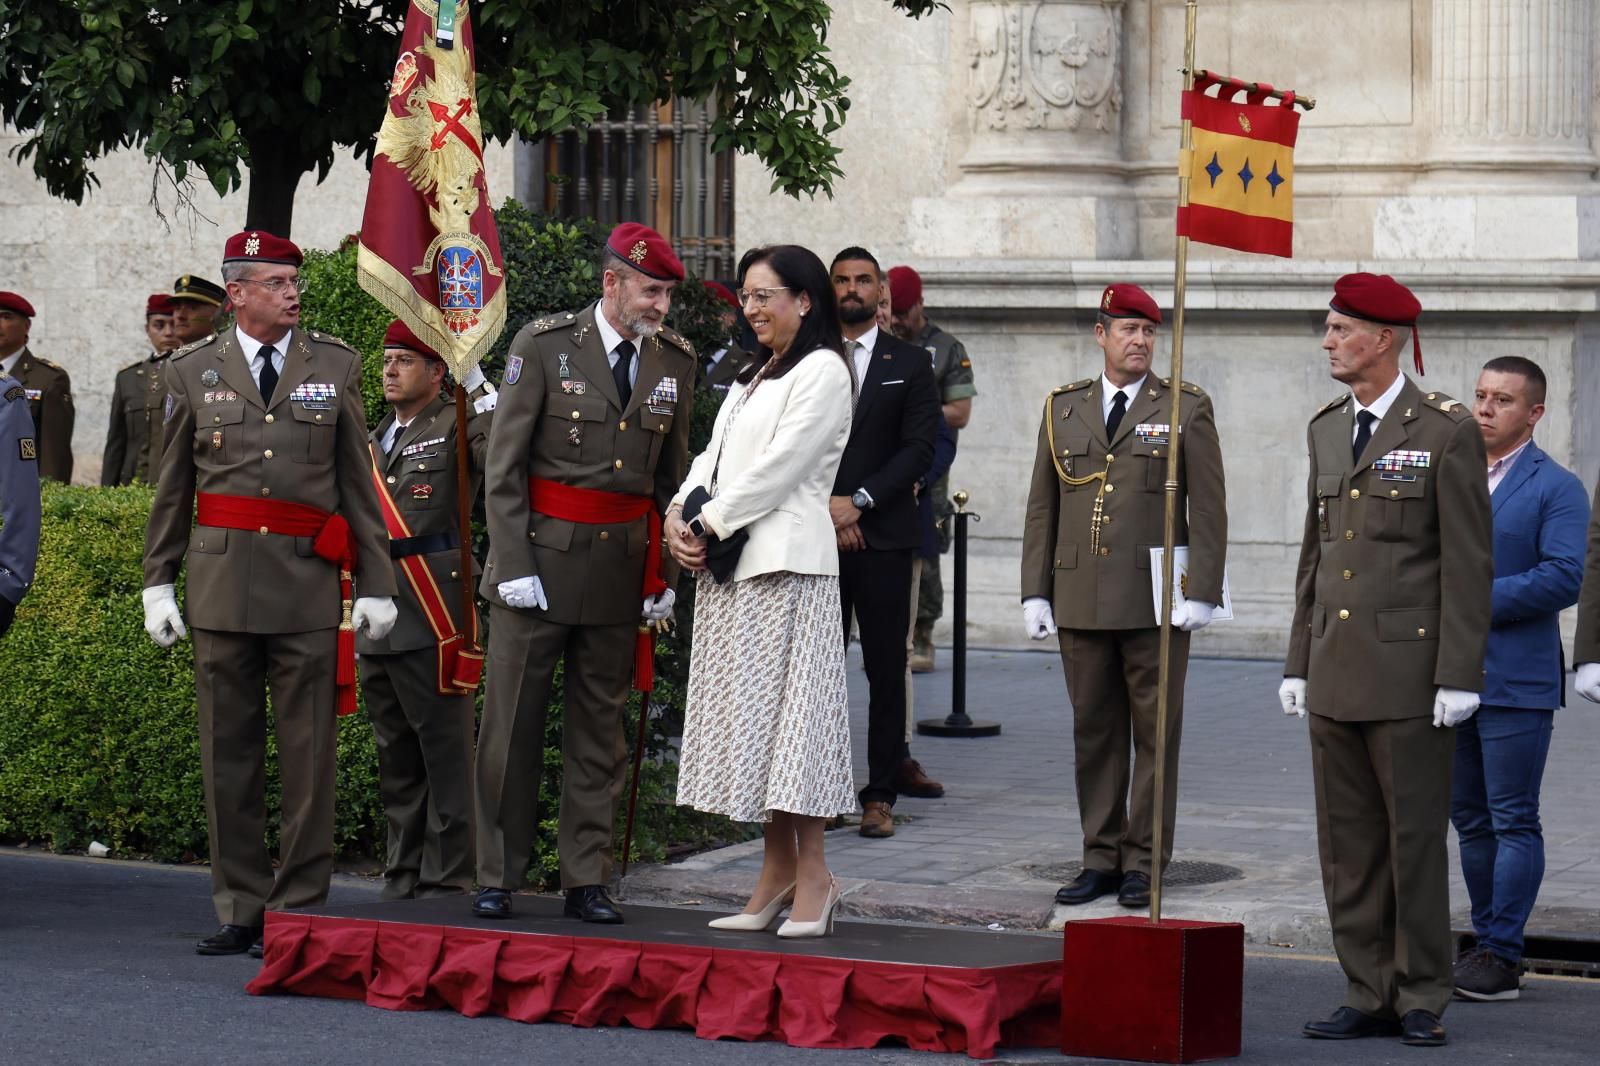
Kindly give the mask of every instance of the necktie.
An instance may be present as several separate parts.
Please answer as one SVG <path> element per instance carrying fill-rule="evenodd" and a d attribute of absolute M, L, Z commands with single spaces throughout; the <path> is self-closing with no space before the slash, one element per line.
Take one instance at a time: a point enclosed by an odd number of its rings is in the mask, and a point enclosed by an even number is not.
<path fill-rule="evenodd" d="M 630 341 L 624 339 L 615 350 L 617 359 L 612 371 L 622 408 L 626 408 L 630 402 L 632 388 L 629 371 L 632 359 L 636 351 L 634 344 Z"/>
<path fill-rule="evenodd" d="M 1111 409 L 1108 415 L 1106 423 L 1106 435 L 1108 444 L 1114 440 L 1116 432 L 1125 413 L 1126 405 L 1126 394 L 1119 390 L 1114 397 Z"/>
<path fill-rule="evenodd" d="M 273 393 L 279 377 L 278 372 L 274 364 L 275 347 L 270 346 L 264 346 L 259 350 L 263 361 L 258 384 L 263 401 L 267 406 L 271 406 Z"/>
<path fill-rule="evenodd" d="M 1358 429 L 1353 444 L 1353 462 L 1359 462 L 1363 452 L 1372 435 L 1372 427 L 1378 417 L 1369 411 L 1361 411 L 1357 413 Z"/>
<path fill-rule="evenodd" d="M 386 454 L 390 453 L 404 428 L 397 420 L 391 424 L 390 428 L 386 434 L 383 443 L 383 449 Z"/>

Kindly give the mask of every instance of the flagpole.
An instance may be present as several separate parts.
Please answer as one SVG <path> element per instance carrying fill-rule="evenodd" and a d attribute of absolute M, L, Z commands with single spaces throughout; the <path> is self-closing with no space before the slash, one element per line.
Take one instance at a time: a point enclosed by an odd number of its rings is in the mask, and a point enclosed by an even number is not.
<path fill-rule="evenodd" d="M 473 560 L 471 540 L 471 512 L 474 496 L 469 462 L 470 442 L 468 424 L 467 388 L 458 380 L 454 389 L 456 437 L 458 523 L 460 544 L 459 572 L 461 580 L 461 630 L 463 637 L 463 650 L 475 650 L 477 629 L 474 623 L 475 602 L 473 588 Z"/>
<path fill-rule="evenodd" d="M 1163 543 L 1161 612 L 1158 618 L 1159 642 L 1157 714 L 1152 809 L 1153 825 L 1150 923 L 1160 922 L 1163 880 L 1164 818 L 1169 708 L 1168 690 L 1171 673 L 1171 654 L 1175 529 L 1179 468 L 1184 322 L 1188 236 L 1176 237 L 1173 344 L 1169 423 L 1171 431 L 1167 458 Z M 1193 90 L 1196 23 L 1198 0 L 1186 0 L 1184 93 Z M 1191 122 L 1186 116 L 1181 122 L 1180 149 L 1179 207 L 1189 204 L 1189 174 L 1188 155 L 1192 150 Z"/>

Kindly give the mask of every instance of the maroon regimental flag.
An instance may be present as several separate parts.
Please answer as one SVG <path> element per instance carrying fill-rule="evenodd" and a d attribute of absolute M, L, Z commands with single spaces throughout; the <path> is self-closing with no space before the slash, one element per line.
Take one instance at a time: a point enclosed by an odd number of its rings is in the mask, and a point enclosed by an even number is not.
<path fill-rule="evenodd" d="M 468 0 L 411 0 L 374 157 L 358 251 L 358 282 L 443 357 L 458 380 L 489 351 L 505 322 L 504 268 L 484 170 L 484 143 L 475 89 L 474 45 Z"/>

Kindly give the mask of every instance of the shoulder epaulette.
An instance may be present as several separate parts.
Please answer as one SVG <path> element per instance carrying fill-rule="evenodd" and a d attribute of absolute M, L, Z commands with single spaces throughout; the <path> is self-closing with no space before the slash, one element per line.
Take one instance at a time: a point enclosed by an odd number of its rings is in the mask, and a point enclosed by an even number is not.
<path fill-rule="evenodd" d="M 1182 381 L 1180 385 L 1181 390 L 1192 395 L 1201 396 L 1206 395 L 1198 385 L 1188 381 Z M 1163 385 L 1169 388 L 1172 386 L 1172 377 L 1166 377 L 1160 379 Z"/>
<path fill-rule="evenodd" d="M 663 327 L 656 335 L 669 344 L 680 349 L 692 358 L 696 358 L 696 352 L 692 343 L 676 331 L 669 328 Z"/>
<path fill-rule="evenodd" d="M 216 340 L 217 335 L 213 333 L 201 339 L 181 347 L 170 354 L 170 358 L 175 360 L 183 357 Z"/>
<path fill-rule="evenodd" d="M 1345 404 L 1350 398 L 1350 393 L 1346 392 L 1339 395 L 1319 408 L 1313 416 L 1315 418 L 1337 409 Z"/>
<path fill-rule="evenodd" d="M 34 356 L 34 361 L 43 366 L 56 371 L 62 371 L 63 369 L 60 365 L 42 357 Z"/>
<path fill-rule="evenodd" d="M 324 343 L 329 343 L 342 348 L 354 354 L 359 358 L 362 354 L 341 338 L 319 331 L 313 330 L 308 332 L 312 340 Z"/>
<path fill-rule="evenodd" d="M 1458 422 L 1472 415 L 1467 405 L 1446 394 L 1438 392 L 1430 392 L 1423 395 L 1424 404 L 1436 409 Z"/>
<path fill-rule="evenodd" d="M 1056 395 L 1080 390 L 1088 387 L 1092 385 L 1095 379 L 1089 378 L 1066 385 L 1060 386 L 1052 391 L 1052 395 Z"/>
<path fill-rule="evenodd" d="M 533 333 L 542 333 L 568 324 L 575 318 L 574 314 L 569 313 L 562 315 L 554 315 L 542 316 L 530 323 L 524 328 Z"/>

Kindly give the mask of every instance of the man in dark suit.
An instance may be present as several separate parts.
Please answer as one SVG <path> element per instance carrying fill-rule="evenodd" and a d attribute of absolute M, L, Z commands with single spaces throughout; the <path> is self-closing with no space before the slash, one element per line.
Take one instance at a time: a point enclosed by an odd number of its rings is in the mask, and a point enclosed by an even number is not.
<path fill-rule="evenodd" d="M 906 661 L 905 634 L 909 625 L 912 559 L 921 537 L 913 485 L 926 473 L 932 460 L 940 409 L 936 385 L 926 352 L 878 329 L 876 313 L 883 275 L 875 258 L 863 248 L 850 247 L 837 254 L 831 269 L 843 332 L 857 385 L 852 430 L 837 474 L 830 506 L 840 551 L 840 592 L 845 640 L 853 611 L 858 622 L 863 656 L 869 683 L 868 782 L 859 795 L 864 809 L 860 833 L 869 837 L 892 837 L 896 781 L 905 755 Z"/>
<path fill-rule="evenodd" d="M 1525 358 L 1509 355 L 1488 361 L 1478 378 L 1472 407 L 1486 446 L 1494 538 L 1494 576 L 1483 694 L 1476 715 L 1457 726 L 1451 816 L 1459 838 L 1461 865 L 1470 900 L 1476 947 L 1455 961 L 1453 973 L 1457 998 L 1494 1001 L 1518 998 L 1525 924 L 1537 895 L 1544 868 L 1544 847 L 1539 817 L 1539 790 L 1553 727 L 1554 709 L 1563 702 L 1565 681 L 1558 612 L 1577 602 L 1583 573 L 1588 498 L 1579 479 L 1543 452 L 1531 437 L 1544 411 L 1546 380 L 1540 366 Z"/>

